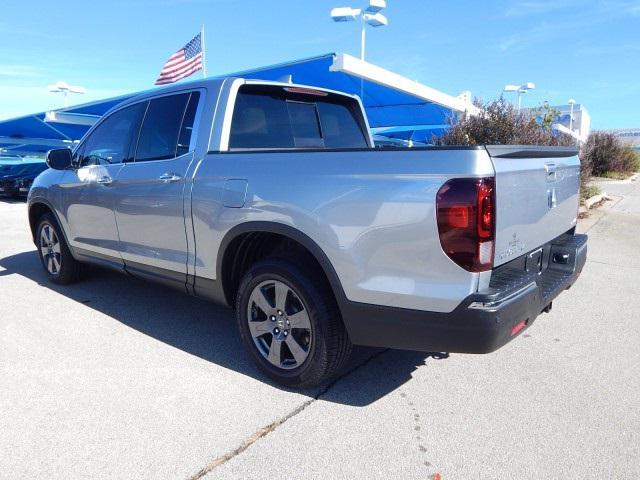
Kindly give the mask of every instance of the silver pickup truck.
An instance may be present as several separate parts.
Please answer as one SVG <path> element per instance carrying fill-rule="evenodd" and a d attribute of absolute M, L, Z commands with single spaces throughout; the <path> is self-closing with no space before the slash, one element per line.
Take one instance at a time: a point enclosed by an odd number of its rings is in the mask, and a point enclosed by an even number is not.
<path fill-rule="evenodd" d="M 585 262 L 587 237 L 576 233 L 580 161 L 573 149 L 510 146 L 375 149 L 359 98 L 319 88 L 236 78 L 201 80 L 143 93 L 117 106 L 94 125 L 74 150 L 62 149 L 48 152 L 49 169 L 37 178 L 28 197 L 29 223 L 44 269 L 52 282 L 67 284 L 81 278 L 82 263 L 93 263 L 164 283 L 236 308 L 240 336 L 251 357 L 270 378 L 291 387 L 310 387 L 328 379 L 345 364 L 353 344 L 414 350 L 478 353 L 493 352 L 530 326 L 539 314 L 550 309 L 553 299 L 575 282 Z"/>

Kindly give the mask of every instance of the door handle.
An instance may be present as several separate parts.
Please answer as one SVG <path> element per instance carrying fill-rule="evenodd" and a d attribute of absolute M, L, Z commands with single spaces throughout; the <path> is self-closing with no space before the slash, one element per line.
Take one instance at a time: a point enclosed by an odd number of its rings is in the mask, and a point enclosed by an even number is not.
<path fill-rule="evenodd" d="M 169 173 L 167 173 L 162 174 L 158 179 L 165 183 L 170 183 L 179 181 L 183 178 L 182 177 L 174 173 L 167 172 Z"/>
<path fill-rule="evenodd" d="M 107 176 L 103 176 L 99 178 L 98 178 L 96 182 L 99 184 L 104 185 L 110 185 L 113 181 L 113 179 L 111 177 Z"/>

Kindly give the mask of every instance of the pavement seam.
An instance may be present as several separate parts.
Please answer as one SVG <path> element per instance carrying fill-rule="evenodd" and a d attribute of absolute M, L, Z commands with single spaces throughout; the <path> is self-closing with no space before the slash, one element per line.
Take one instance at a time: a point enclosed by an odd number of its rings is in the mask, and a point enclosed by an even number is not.
<path fill-rule="evenodd" d="M 618 268 L 625 268 L 637 270 L 640 270 L 640 267 L 631 265 L 626 265 L 614 264 L 596 260 L 590 259 L 589 258 L 589 262 L 607 266 L 610 266 Z"/>
<path fill-rule="evenodd" d="M 366 360 L 341 374 L 328 384 L 314 396 L 303 403 L 287 414 L 268 425 L 259 429 L 243 440 L 238 447 L 214 459 L 196 473 L 188 478 L 188 480 L 199 480 L 216 468 L 224 464 L 242 453 L 254 444 L 259 440 L 275 430 L 287 421 L 300 413 L 313 403 L 329 392 L 329 390 L 341 380 L 357 370 L 367 365 L 391 349 L 384 349 L 370 356 Z"/>

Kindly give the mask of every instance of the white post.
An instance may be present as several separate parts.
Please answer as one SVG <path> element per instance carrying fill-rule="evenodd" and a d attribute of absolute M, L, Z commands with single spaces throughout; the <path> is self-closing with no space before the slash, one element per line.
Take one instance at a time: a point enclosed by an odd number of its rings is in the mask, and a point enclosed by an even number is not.
<path fill-rule="evenodd" d="M 365 59 L 365 53 L 366 33 L 366 22 L 364 21 L 364 17 L 362 17 L 362 22 L 361 43 L 361 60 L 364 61 Z"/>
<path fill-rule="evenodd" d="M 573 122 L 573 118 L 574 104 L 575 103 L 571 102 L 570 107 L 570 121 L 569 128 L 573 133 L 573 127 L 572 129 Z"/>
<path fill-rule="evenodd" d="M 517 108 L 518 113 L 520 112 L 521 108 L 521 98 L 522 94 L 519 90 L 518 93 L 518 110 Z"/>
<path fill-rule="evenodd" d="M 201 29 L 201 35 L 202 57 L 202 67 L 203 78 L 207 77 L 206 68 L 206 60 L 205 41 L 204 24 L 202 24 Z"/>

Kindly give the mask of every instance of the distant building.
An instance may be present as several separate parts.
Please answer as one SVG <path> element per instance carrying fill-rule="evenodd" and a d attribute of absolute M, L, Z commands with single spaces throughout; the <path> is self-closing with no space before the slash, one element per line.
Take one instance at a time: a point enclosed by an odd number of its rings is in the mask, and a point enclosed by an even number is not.
<path fill-rule="evenodd" d="M 572 105 L 550 105 L 548 109 L 557 111 L 558 115 L 554 122 L 557 130 L 563 133 L 571 135 L 581 142 L 585 142 L 591 130 L 591 118 L 585 106 L 581 104 L 575 103 L 572 110 Z M 539 115 L 539 109 L 532 109 L 527 109 L 531 114 L 535 116 Z"/>
<path fill-rule="evenodd" d="M 631 146 L 636 151 L 640 152 L 640 128 L 628 128 L 624 129 L 611 129 L 606 131 L 613 134 L 620 139 L 623 143 Z"/>
<path fill-rule="evenodd" d="M 557 122 L 568 129 L 571 128 L 581 141 L 586 141 L 587 138 L 591 130 L 591 118 L 586 108 L 581 104 L 577 103 L 573 105 L 573 120 L 571 123 L 571 105 L 561 105 L 551 106 L 551 108 L 560 111 L 559 117 Z"/>

